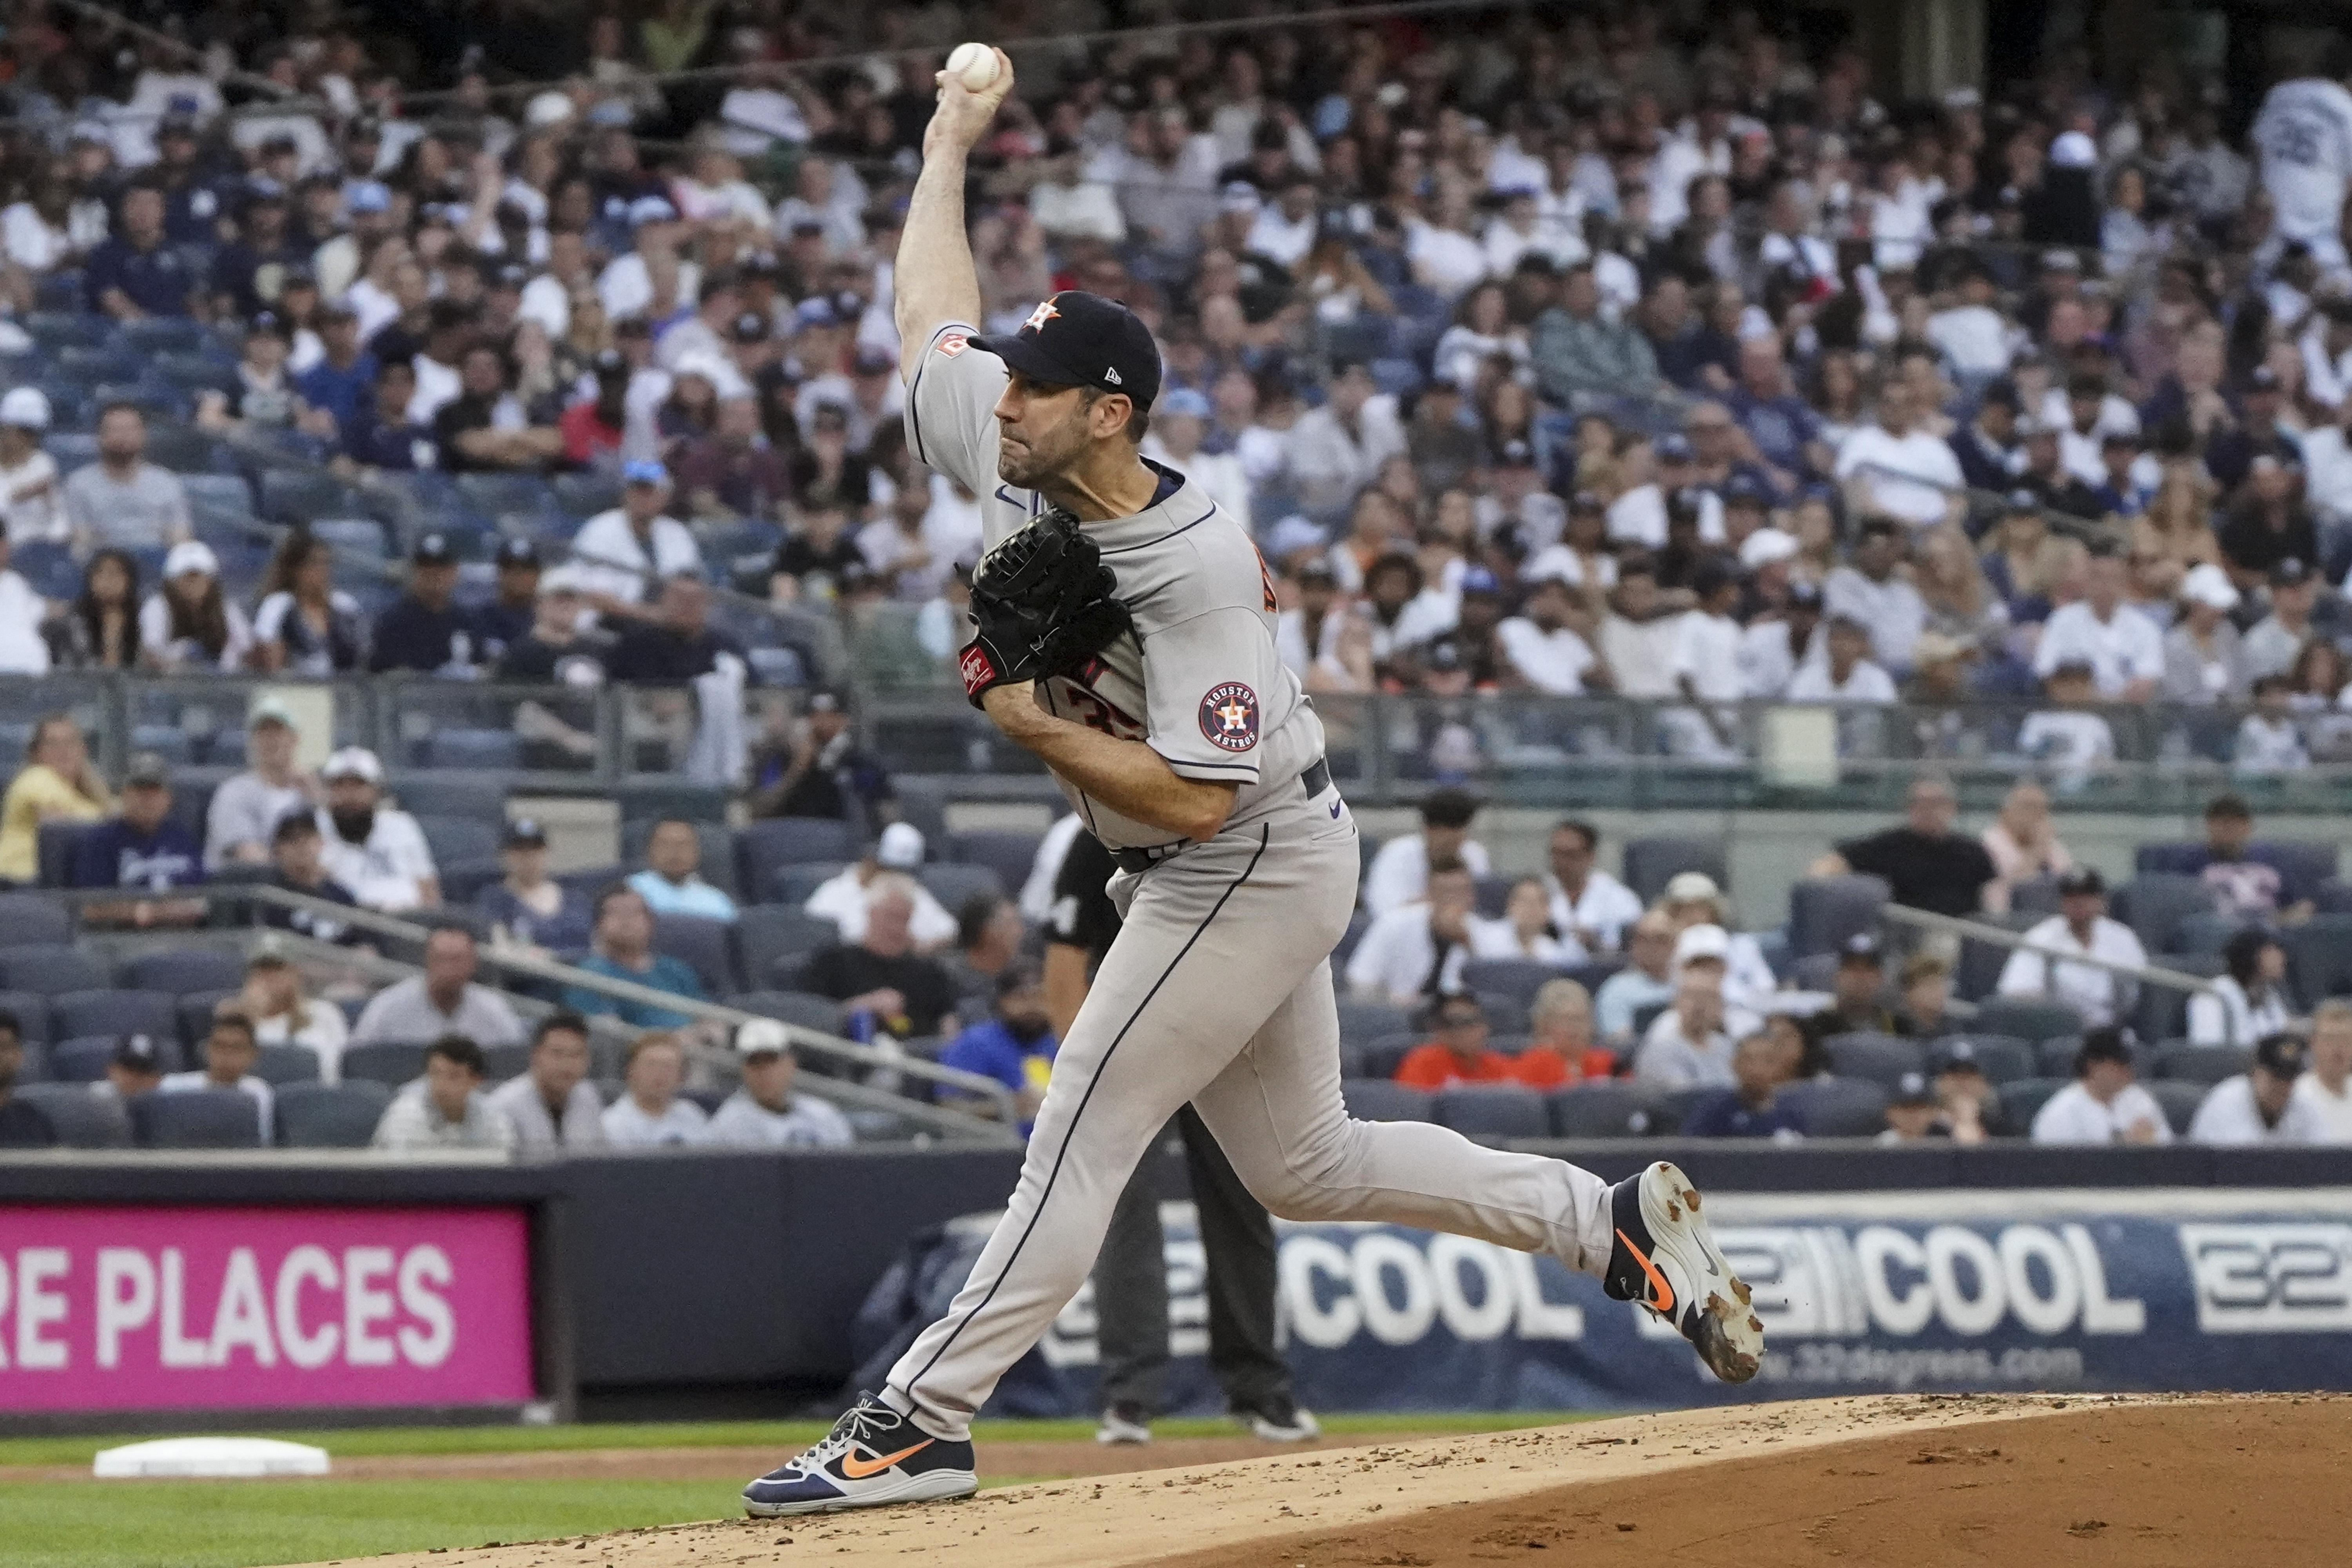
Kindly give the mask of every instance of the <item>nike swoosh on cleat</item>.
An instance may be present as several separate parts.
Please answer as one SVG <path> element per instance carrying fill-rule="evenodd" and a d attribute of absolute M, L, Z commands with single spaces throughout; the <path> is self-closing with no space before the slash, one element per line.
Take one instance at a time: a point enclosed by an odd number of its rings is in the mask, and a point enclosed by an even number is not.
<path fill-rule="evenodd" d="M 1620 1228 L 1615 1233 L 1650 1280 L 1658 1298 L 1643 1304 L 1664 1315 L 1671 1315 L 1675 1303 L 1675 1295 L 1671 1286 L 1647 1256 Z"/>
<path fill-rule="evenodd" d="M 928 1438 L 912 1446 L 870 1461 L 863 1460 L 853 1456 L 845 1456 L 841 1468 L 843 1475 L 849 1479 L 863 1479 L 887 1468 L 929 1447 L 936 1439 Z"/>

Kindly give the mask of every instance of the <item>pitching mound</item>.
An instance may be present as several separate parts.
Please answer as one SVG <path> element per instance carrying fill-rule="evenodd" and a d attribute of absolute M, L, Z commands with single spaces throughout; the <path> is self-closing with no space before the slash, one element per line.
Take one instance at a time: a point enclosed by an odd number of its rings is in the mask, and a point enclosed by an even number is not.
<path fill-rule="evenodd" d="M 733 1521 L 372 1561 L 423 1568 L 708 1568 L 723 1563 L 922 1564 L 929 1568 L 1353 1568 L 1361 1564 L 1455 1568 L 1561 1550 L 1580 1564 L 1817 1564 L 1829 1558 L 1917 1567 L 2028 1562 L 2190 1568 L 2224 1561 L 2284 1565 L 2341 1563 L 2352 1494 L 2341 1458 L 2352 1446 L 2352 1396 L 1913 1396 L 1792 1403 L 1630 1417 L 1601 1423 L 1260 1459 L 993 1490 L 968 1501 L 791 1521 Z"/>

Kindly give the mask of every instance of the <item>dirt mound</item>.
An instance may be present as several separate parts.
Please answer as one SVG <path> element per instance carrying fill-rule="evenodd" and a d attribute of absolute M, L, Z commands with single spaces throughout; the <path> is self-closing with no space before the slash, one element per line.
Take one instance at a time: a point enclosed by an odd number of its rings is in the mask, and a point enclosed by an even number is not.
<path fill-rule="evenodd" d="M 373 1561 L 425 1568 L 672 1568 L 724 1563 L 925 1563 L 927 1568 L 1358 1568 L 1358 1564 L 1454 1568 L 1565 1549 L 1583 1565 L 1738 1562 L 1745 1568 L 1844 1559 L 1921 1568 L 1990 1563 L 2112 1563 L 2148 1568 L 2251 1560 L 2279 1565 L 2342 1562 L 2341 1522 L 2352 1500 L 2340 1460 L 2352 1440 L 2352 1397 L 2284 1396 L 1898 1396 L 1679 1412 L 1569 1426 L 1355 1448 L 999 1489 L 965 1502 L 791 1521 L 735 1521 Z"/>

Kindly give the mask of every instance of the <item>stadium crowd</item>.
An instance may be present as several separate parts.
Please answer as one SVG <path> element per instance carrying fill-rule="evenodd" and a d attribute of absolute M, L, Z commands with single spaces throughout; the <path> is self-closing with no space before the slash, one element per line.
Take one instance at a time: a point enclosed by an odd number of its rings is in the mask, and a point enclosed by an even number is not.
<path fill-rule="evenodd" d="M 1943 760 L 2011 756 L 2063 797 L 2123 756 L 2208 757 L 2253 779 L 2351 761 L 2352 301 L 2341 198 L 2273 132 L 2341 88 L 2307 71 L 2262 110 L 2161 64 L 2126 93 L 2059 48 L 2039 78 L 1893 102 L 1852 46 L 1804 47 L 1755 6 L 1642 5 L 1247 26 L 1094 39 L 1104 12 L 1063 0 L 1010 30 L 1020 88 L 975 164 L 972 240 L 990 329 L 1073 287 L 1122 300 L 1160 336 L 1167 374 L 1145 448 L 1252 525 L 1271 570 L 1282 654 L 1312 692 L 1423 698 L 1399 742 L 1436 783 L 1475 778 L 1501 742 L 1496 693 L 1654 702 L 1656 747 L 1692 765 L 1748 756 L 1748 704 L 1840 704 L 1839 748 Z M 913 461 L 902 426 L 890 270 L 940 54 L 991 19 L 950 6 L 611 8 L 573 27 L 534 1 L 435 6 L 393 32 L 331 5 L 105 15 L 26 4 L 10 34 L 0 151 L 0 673 L 79 669 L 669 684 L 765 668 L 712 613 L 712 581 L 841 626 L 864 686 L 943 682 L 981 531 L 976 500 Z M 1593 830 L 1564 823 L 1543 876 L 1494 888 L 1466 795 L 1442 790 L 1370 866 L 1346 982 L 1368 1005 L 1426 1008 L 1432 1032 L 1373 1075 L 1432 1091 L 1501 1076 L 1549 1093 L 1621 1070 L 1658 1093 L 1717 1092 L 1690 1125 L 1748 1133 L 1801 1130 L 1779 1086 L 1818 1079 L 1843 1036 L 1961 1039 L 1946 959 L 1848 946 L 1796 1018 L 1782 972 L 1705 872 L 1683 871 L 1646 900 L 1596 868 Z M 124 896 L 79 910 L 92 931 L 199 921 L 182 891 L 229 868 L 374 911 L 452 914 L 606 976 L 700 997 L 711 978 L 662 946 L 665 920 L 737 921 L 693 821 L 652 823 L 634 875 L 592 888 L 548 875 L 544 834 L 511 824 L 495 873 L 455 889 L 370 751 L 293 768 L 293 715 L 265 701 L 199 832 L 173 814 L 172 764 L 141 754 L 110 787 L 70 720 L 43 720 L 0 812 L 0 878 L 37 881 L 42 823 L 91 822 L 56 880 Z M 950 878 L 855 735 L 842 692 L 814 686 L 744 779 L 744 815 L 875 829 L 788 900 L 834 931 L 788 972 L 860 1038 L 941 1043 L 1034 1016 L 1015 953 L 1045 910 Z M 563 1001 L 645 1031 L 614 1104 L 592 1115 L 564 1034 L 496 1091 L 467 1052 L 524 1046 L 520 1020 L 463 1016 L 467 992 L 433 993 L 378 1040 L 432 1049 L 383 1122 L 401 1141 L 686 1136 L 676 1069 L 696 1042 L 685 1016 L 584 990 Z M 1953 832 L 1950 791 L 1923 780 L 1904 828 L 1839 846 L 1814 875 L 1878 874 L 1915 908 L 2007 917 L 2021 887 L 2047 894 L 2042 947 L 2142 963 L 2152 946 L 2055 839 L 2042 787 L 2025 784 L 1980 844 Z M 2327 999 L 2290 995 L 2263 921 L 2301 919 L 2319 889 L 2202 866 L 2231 985 L 2186 1015 L 2187 1038 L 2252 1047 L 2315 1007 L 2309 1082 L 2346 1092 Z M 2063 1001 L 2086 1034 L 2064 1066 L 2110 1111 L 2147 1051 L 2104 1033 L 2135 1018 L 2109 972 L 2021 954 L 1993 991 Z M 208 524 L 205 496 L 257 450 L 341 487 L 264 552 Z M 1889 1131 L 2002 1128 L 2002 1097 L 1960 1092 L 1969 1058 L 1939 1048 L 1890 1079 Z M 1471 964 L 1533 966 L 1521 1051 L 1498 1053 Z M 759 1116 L 813 1100 L 737 1038 Z M 2266 1045 L 2243 1079 L 2265 1134 L 2291 1061 Z M 971 1049 L 1028 1090 L 1050 1035 Z M 2243 805 L 2220 812 L 2214 866 L 2250 860 Z M 362 942 L 325 915 L 272 907 L 299 934 Z"/>

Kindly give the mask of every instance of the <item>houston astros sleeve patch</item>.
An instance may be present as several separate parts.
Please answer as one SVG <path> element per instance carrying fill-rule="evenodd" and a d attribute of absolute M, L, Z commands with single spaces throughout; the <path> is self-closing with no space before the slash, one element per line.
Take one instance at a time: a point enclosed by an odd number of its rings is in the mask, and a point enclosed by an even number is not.
<path fill-rule="evenodd" d="M 1224 682 L 1211 689 L 1202 698 L 1200 709 L 1200 723 L 1203 737 L 1225 751 L 1237 752 L 1249 750 L 1256 743 L 1260 723 L 1259 701 L 1250 687 L 1239 682 Z"/>

